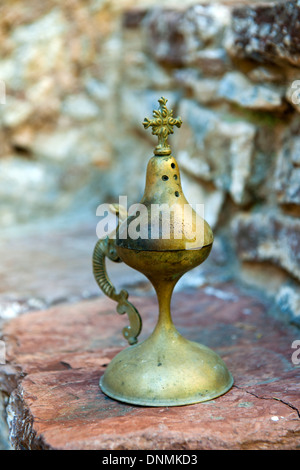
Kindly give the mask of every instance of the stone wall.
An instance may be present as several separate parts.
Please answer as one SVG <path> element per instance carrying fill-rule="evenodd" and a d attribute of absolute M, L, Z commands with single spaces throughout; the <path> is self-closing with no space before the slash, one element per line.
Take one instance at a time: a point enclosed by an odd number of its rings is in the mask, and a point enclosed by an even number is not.
<path fill-rule="evenodd" d="M 213 226 L 219 242 L 218 248 L 226 257 L 224 268 L 249 285 L 258 287 L 275 299 L 283 318 L 300 325 L 300 133 L 299 99 L 300 79 L 300 2 L 290 2 L 239 6 L 224 3 L 219 5 L 194 5 L 184 10 L 156 8 L 146 12 L 131 11 L 126 14 L 123 25 L 124 43 L 123 68 L 120 98 L 123 122 L 128 125 L 128 135 L 135 137 L 135 143 L 140 150 L 145 140 L 140 123 L 140 116 L 148 114 L 158 95 L 165 94 L 185 124 L 172 137 L 173 147 L 183 173 L 183 188 L 189 202 L 204 201 L 206 220 Z M 135 119 L 134 102 L 139 105 L 139 119 Z M 139 149 L 133 158 L 135 162 L 140 159 Z"/>
<path fill-rule="evenodd" d="M 282 317 L 300 326 L 300 99 L 297 94 L 300 87 L 300 1 L 270 2 L 185 2 L 149 2 L 88 0 L 70 0 L 61 3 L 54 0 L 21 2 L 2 2 L 0 20 L 1 55 L 0 62 L 0 79 L 6 83 L 6 105 L 0 105 L 1 132 L 0 167 L 0 226 L 10 226 L 67 211 L 94 212 L 100 202 L 117 200 L 120 194 L 128 195 L 129 203 L 138 201 L 143 192 L 146 168 L 155 140 L 141 125 L 145 116 L 149 116 L 161 95 L 166 96 L 175 113 L 181 116 L 184 126 L 172 136 L 171 145 L 182 171 L 183 189 L 189 202 L 205 202 L 205 216 L 216 234 L 216 250 L 222 270 L 254 287 L 258 287 L 275 299 Z"/>

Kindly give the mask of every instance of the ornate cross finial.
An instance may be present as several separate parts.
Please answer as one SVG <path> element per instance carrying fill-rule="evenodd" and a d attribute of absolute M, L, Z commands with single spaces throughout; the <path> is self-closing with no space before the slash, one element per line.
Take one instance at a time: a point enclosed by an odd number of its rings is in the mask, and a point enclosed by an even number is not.
<path fill-rule="evenodd" d="M 147 118 L 144 119 L 143 124 L 145 129 L 152 127 L 152 134 L 158 136 L 158 144 L 154 151 L 155 155 L 171 155 L 171 149 L 167 142 L 168 136 L 173 133 L 173 125 L 180 127 L 182 123 L 181 118 L 173 118 L 173 110 L 168 111 L 166 104 L 168 100 L 162 96 L 158 101 L 160 105 L 159 109 L 153 111 L 153 117 L 155 118 L 150 120 Z"/>

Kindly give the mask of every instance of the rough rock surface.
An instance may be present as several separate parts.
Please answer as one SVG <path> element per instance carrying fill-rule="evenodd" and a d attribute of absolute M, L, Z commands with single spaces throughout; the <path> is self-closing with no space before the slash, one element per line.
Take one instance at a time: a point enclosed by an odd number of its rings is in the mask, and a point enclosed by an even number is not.
<path fill-rule="evenodd" d="M 266 111 L 282 109 L 282 96 L 280 95 L 280 91 L 274 90 L 269 86 L 265 85 L 255 85 L 248 80 L 244 75 L 237 72 L 228 72 L 222 79 L 220 82 L 218 92 L 218 98 L 223 98 L 238 105 L 247 109 L 262 109 Z"/>
<path fill-rule="evenodd" d="M 251 260 L 270 261 L 280 266 L 289 272 L 295 278 L 300 279 L 300 259 L 299 252 L 300 237 L 299 233 L 300 227 L 300 221 L 296 218 L 274 213 L 238 216 L 234 222 L 234 234 L 238 253 L 243 260 Z"/>
<path fill-rule="evenodd" d="M 205 181 L 212 181 L 216 188 L 229 193 L 236 204 L 241 205 L 249 201 L 248 185 L 254 158 L 254 141 L 256 134 L 256 126 L 242 120 L 227 121 L 226 115 L 206 108 L 188 100 L 182 100 L 179 109 L 180 114 L 185 121 L 185 125 L 180 134 L 174 137 L 177 149 L 180 167 L 189 173 Z M 224 158 L 224 151 L 227 152 L 227 158 Z"/>
<path fill-rule="evenodd" d="M 178 330 L 189 339 L 201 342 L 217 351 L 225 360 L 235 379 L 234 387 L 225 395 L 209 402 L 184 407 L 150 408 L 125 405 L 105 397 L 98 387 L 99 379 L 109 361 L 125 344 L 120 334 L 127 319 L 116 315 L 114 303 L 106 299 L 86 301 L 70 306 L 56 306 L 47 311 L 29 313 L 6 324 L 3 337 L 7 345 L 7 365 L 0 367 L 1 389 L 9 393 L 8 419 L 12 444 L 17 449 L 227 449 L 296 449 L 299 444 L 300 423 L 299 408 L 299 368 L 292 363 L 292 342 L 298 338 L 298 331 L 277 322 L 267 314 L 267 306 L 258 299 L 248 296 L 232 285 L 222 285 L 174 295 L 173 302 L 173 317 Z M 144 324 L 143 339 L 151 332 L 155 323 L 157 305 L 154 298 L 132 298 L 132 301 L 142 313 Z"/>
<path fill-rule="evenodd" d="M 248 58 L 253 59 L 259 62 L 284 63 L 300 66 L 300 5 L 298 0 L 292 0 L 284 2 L 275 2 L 270 5 L 264 4 L 237 8 L 233 10 L 232 18 L 233 22 L 232 28 L 233 32 L 233 37 L 228 48 L 228 52 L 241 58 Z"/>
<path fill-rule="evenodd" d="M 299 137 L 300 123 L 299 118 L 297 118 L 286 132 L 283 139 L 283 145 L 278 157 L 275 175 L 275 188 L 277 192 L 278 200 L 279 204 L 293 204 L 299 206 L 300 204 L 300 187 L 299 183 L 300 179 L 300 135 Z"/>

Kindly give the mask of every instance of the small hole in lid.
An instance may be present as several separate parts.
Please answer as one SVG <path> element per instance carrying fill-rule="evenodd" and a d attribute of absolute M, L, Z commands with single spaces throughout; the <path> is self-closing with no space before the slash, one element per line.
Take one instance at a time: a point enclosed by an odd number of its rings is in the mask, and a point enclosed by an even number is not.
<path fill-rule="evenodd" d="M 175 163 L 171 163 L 171 167 L 174 169 L 176 167 Z"/>
<path fill-rule="evenodd" d="M 178 195 L 180 195 L 178 191 L 175 191 L 175 196 L 178 197 L 180 196 Z"/>
<path fill-rule="evenodd" d="M 176 181 L 177 179 L 177 175 L 175 173 L 174 176 L 173 176 Z"/>
<path fill-rule="evenodd" d="M 162 178 L 163 181 L 166 181 L 170 178 L 166 175 L 163 175 Z"/>

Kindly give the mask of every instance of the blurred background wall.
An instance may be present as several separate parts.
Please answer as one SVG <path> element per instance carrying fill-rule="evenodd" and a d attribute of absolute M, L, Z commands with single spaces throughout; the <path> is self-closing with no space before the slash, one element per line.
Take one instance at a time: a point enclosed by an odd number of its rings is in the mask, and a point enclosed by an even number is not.
<path fill-rule="evenodd" d="M 20 232 L 23 225 L 67 214 L 76 218 L 94 216 L 97 206 L 104 202 L 118 202 L 118 195 L 127 195 L 129 203 L 140 201 L 144 187 L 146 166 L 156 140 L 141 124 L 145 116 L 150 117 L 159 97 L 163 95 L 183 121 L 183 127 L 172 136 L 171 145 L 182 171 L 183 189 L 189 202 L 205 203 L 205 216 L 216 234 L 216 262 L 225 273 L 262 290 L 275 301 L 283 318 L 300 325 L 300 99 L 298 95 L 300 80 L 300 1 L 275 2 L 217 1 L 198 2 L 176 1 L 91 0 L 39 1 L 2 0 L 0 8 L 0 79 L 6 88 L 6 102 L 0 105 L 0 224 L 2 233 L 13 228 Z"/>
<path fill-rule="evenodd" d="M 300 325 L 300 1 L 258 1 L 114 0 L 2 0 L 0 8 L 0 322 L 33 309 L 47 309 L 50 305 L 101 295 L 92 276 L 91 255 L 96 239 L 96 206 L 105 202 L 118 202 L 119 195 L 127 195 L 129 204 L 140 201 L 144 188 L 146 165 L 152 154 L 156 139 L 141 124 L 145 116 L 150 117 L 160 95 L 166 97 L 175 114 L 181 116 L 184 125 L 170 139 L 174 155 L 180 164 L 183 189 L 189 203 L 205 203 L 205 217 L 214 230 L 215 243 L 208 261 L 182 279 L 190 286 L 208 286 L 214 296 L 224 294 L 210 286 L 219 281 L 233 280 L 270 299 L 271 313 L 290 323 Z M 8 448 L 6 426 L 1 418 L 9 397 L 5 392 L 0 400 L 0 448 Z M 120 284 L 141 282 L 135 273 L 124 273 Z"/>

